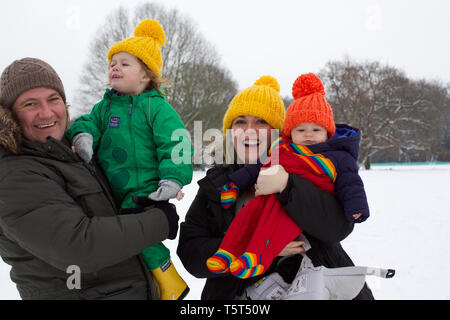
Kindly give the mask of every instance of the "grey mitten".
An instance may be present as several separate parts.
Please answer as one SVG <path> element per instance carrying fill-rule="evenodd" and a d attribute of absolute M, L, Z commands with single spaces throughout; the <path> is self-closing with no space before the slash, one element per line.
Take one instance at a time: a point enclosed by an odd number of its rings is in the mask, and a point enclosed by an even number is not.
<path fill-rule="evenodd" d="M 166 201 L 170 199 L 176 198 L 176 197 L 178 193 L 181 189 L 180 185 L 178 183 L 168 180 L 161 180 L 158 184 L 159 188 L 148 196 L 149 199 L 157 201 Z"/>
<path fill-rule="evenodd" d="M 73 145 L 75 148 L 75 152 L 79 155 L 81 159 L 88 163 L 92 160 L 93 152 L 93 137 L 91 134 L 87 133 L 80 133 L 75 136 L 73 140 Z"/>

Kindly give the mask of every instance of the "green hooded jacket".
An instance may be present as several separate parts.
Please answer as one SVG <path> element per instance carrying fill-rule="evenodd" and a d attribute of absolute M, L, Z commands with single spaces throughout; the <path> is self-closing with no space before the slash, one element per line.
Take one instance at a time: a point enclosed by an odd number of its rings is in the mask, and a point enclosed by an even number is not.
<path fill-rule="evenodd" d="M 119 96 L 115 90 L 107 89 L 102 101 L 96 104 L 89 115 L 85 115 L 76 120 L 66 135 L 71 141 L 77 133 L 87 132 L 93 136 L 93 147 L 109 180 L 116 199 L 123 208 L 132 208 L 136 206 L 132 201 L 132 196 L 147 196 L 158 188 L 158 181 L 163 180 L 170 180 L 176 182 L 182 187 L 190 183 L 192 179 L 192 157 L 193 149 L 188 134 L 182 121 L 176 111 L 169 105 L 164 97 L 155 90 L 145 92 L 138 96 Z"/>

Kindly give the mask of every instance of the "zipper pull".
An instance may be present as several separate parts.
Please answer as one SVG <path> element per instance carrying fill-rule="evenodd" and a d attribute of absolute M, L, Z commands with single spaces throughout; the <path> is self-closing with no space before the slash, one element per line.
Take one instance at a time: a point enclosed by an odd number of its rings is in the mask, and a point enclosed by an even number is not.
<path fill-rule="evenodd" d="M 130 106 L 129 113 L 128 113 L 131 117 L 133 104 L 133 99 L 134 98 L 130 97 Z"/>

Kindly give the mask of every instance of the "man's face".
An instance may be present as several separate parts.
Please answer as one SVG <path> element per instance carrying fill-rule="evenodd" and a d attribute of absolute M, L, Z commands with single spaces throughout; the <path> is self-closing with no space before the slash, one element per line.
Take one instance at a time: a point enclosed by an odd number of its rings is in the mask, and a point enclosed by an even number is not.
<path fill-rule="evenodd" d="M 31 89 L 21 94 L 16 100 L 12 109 L 18 120 L 24 137 L 33 142 L 38 142 L 45 143 L 48 135 L 60 141 L 63 138 L 67 122 L 67 115 L 65 103 L 60 95 L 56 90 L 43 87 Z"/>

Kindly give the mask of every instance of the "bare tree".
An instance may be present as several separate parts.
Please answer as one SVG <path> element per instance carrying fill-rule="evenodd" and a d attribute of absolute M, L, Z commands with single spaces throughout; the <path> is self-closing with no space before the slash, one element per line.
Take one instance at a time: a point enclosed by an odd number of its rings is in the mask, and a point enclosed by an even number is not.
<path fill-rule="evenodd" d="M 283 103 L 286 110 L 287 110 L 290 105 L 294 100 L 292 96 L 284 96 L 283 98 L 282 96 Z"/>
<path fill-rule="evenodd" d="M 431 81 L 420 80 L 414 82 L 414 87 L 410 90 L 415 90 L 418 104 L 418 108 L 424 109 L 423 116 L 423 124 L 415 132 L 417 136 L 414 138 L 418 141 L 421 141 L 424 146 L 424 152 L 412 154 L 411 157 L 416 161 L 439 161 L 437 160 L 448 161 L 450 158 L 450 149 L 446 142 L 450 135 L 450 97 L 446 88 L 440 83 L 436 81 Z"/>
<path fill-rule="evenodd" d="M 188 130 L 192 131 L 194 120 L 202 120 L 205 128 L 221 127 L 221 118 L 217 115 L 223 115 L 230 100 L 237 93 L 237 84 L 231 77 L 230 72 L 221 66 L 219 57 L 213 46 L 200 34 L 194 22 L 188 17 L 183 15 L 176 9 L 167 10 L 161 5 L 153 3 L 146 3 L 135 8 L 133 15 L 126 9 L 121 7 L 113 11 L 107 18 L 105 23 L 95 34 L 85 66 L 85 72 L 80 80 L 80 87 L 74 106 L 79 114 L 88 113 L 96 102 L 102 98 L 107 80 L 107 52 L 113 43 L 131 36 L 136 25 L 144 19 L 157 19 L 165 30 L 166 38 L 166 45 L 162 48 L 163 62 L 162 75 L 168 78 L 169 85 L 165 89 L 168 101 L 180 115 Z"/>
<path fill-rule="evenodd" d="M 116 42 L 129 36 L 131 28 L 129 21 L 129 11 L 123 7 L 121 7 L 116 10 L 107 16 L 106 21 L 97 31 L 93 40 L 91 41 L 88 55 L 83 67 L 83 72 L 80 78 L 80 84 L 75 97 L 73 107 L 74 115 L 73 119 L 83 114 L 89 113 L 94 105 L 100 100 L 105 91 L 108 82 L 107 75 L 108 70 L 107 53 L 110 47 Z"/>
<path fill-rule="evenodd" d="M 396 161 L 408 161 L 429 155 L 427 159 L 431 160 L 439 154 L 442 150 L 445 132 L 445 124 L 435 117 L 437 109 L 445 109 L 445 100 L 449 96 L 444 94 L 441 86 L 430 84 L 424 81 L 415 81 L 408 79 L 404 73 L 398 69 L 375 62 L 357 63 L 347 58 L 342 61 L 329 61 L 319 74 L 326 88 L 327 98 L 333 109 L 337 122 L 343 122 L 360 128 L 362 132 L 360 159 L 366 168 L 370 168 L 370 162 L 373 157 L 380 158 L 380 154 L 396 158 Z M 439 88 L 442 92 L 438 96 Z"/>

